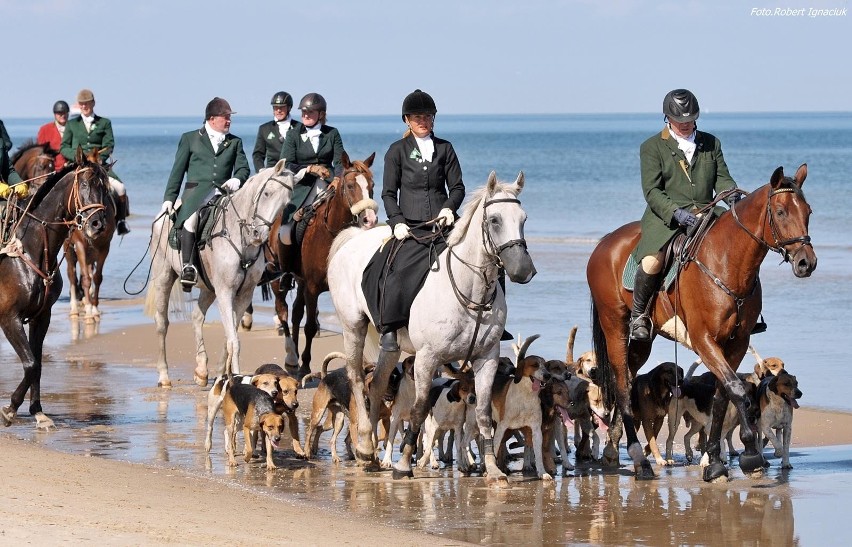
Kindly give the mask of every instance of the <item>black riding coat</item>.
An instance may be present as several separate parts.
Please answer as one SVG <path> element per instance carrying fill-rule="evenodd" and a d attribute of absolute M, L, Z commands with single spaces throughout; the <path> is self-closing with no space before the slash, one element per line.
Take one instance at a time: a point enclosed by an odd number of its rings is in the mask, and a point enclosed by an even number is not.
<path fill-rule="evenodd" d="M 388 218 L 388 223 L 392 228 L 401 221 L 413 225 L 436 218 L 441 209 L 448 208 L 455 213 L 460 207 L 465 196 L 465 189 L 460 165 L 452 144 L 448 141 L 432 136 L 435 151 L 431 162 L 424 161 L 413 135 L 409 135 L 391 145 L 385 156 L 384 165 L 382 199 Z"/>

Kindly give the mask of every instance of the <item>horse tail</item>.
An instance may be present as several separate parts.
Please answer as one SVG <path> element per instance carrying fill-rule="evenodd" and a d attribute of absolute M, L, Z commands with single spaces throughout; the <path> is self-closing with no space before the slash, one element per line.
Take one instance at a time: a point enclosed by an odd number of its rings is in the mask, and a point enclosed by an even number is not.
<path fill-rule="evenodd" d="M 340 248 L 356 235 L 362 232 L 361 227 L 350 227 L 339 233 L 335 238 L 329 251 L 328 260 L 329 265 L 334 256 Z"/>
<path fill-rule="evenodd" d="M 602 393 L 604 405 L 608 409 L 615 407 L 615 399 L 616 389 L 614 376 L 612 373 L 612 365 L 609 360 L 606 340 L 600 321 L 595 303 L 592 300 L 591 309 L 591 318 L 593 345 L 598 367 L 597 377 Z"/>

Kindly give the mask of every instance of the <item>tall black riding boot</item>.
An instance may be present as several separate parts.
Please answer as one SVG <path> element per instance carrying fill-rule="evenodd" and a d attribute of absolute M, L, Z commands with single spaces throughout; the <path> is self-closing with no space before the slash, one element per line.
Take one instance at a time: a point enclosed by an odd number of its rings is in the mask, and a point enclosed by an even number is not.
<path fill-rule="evenodd" d="M 647 311 L 655 293 L 658 287 L 658 283 L 661 273 L 649 274 L 645 272 L 640 264 L 637 270 L 635 277 L 633 296 L 633 303 L 629 328 L 629 333 L 630 339 L 644 341 L 649 340 L 651 336 L 652 321 Z"/>
<path fill-rule="evenodd" d="M 505 270 L 499 267 L 497 280 L 505 295 L 506 295 Z M 504 328 L 503 332 L 502 332 L 500 341 L 510 341 L 514 340 L 514 336 L 510 333 Z"/>
<path fill-rule="evenodd" d="M 183 267 L 180 279 L 184 292 L 190 292 L 192 288 L 197 282 L 197 277 L 198 273 L 194 264 L 197 251 L 195 233 L 182 229 L 180 235 L 180 244 Z"/>
<path fill-rule="evenodd" d="M 126 224 L 125 220 L 128 214 L 128 208 L 127 195 L 122 196 L 116 196 L 115 202 L 116 208 L 116 227 L 118 235 L 126 235 L 130 231 Z"/>

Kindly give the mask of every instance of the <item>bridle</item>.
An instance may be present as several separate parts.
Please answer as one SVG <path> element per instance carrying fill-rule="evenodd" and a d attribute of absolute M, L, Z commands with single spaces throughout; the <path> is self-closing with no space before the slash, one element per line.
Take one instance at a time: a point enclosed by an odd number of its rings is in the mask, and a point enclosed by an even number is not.
<path fill-rule="evenodd" d="M 344 171 L 340 179 L 341 194 L 345 197 L 348 208 L 353 217 L 351 221 L 342 228 L 358 225 L 358 218 L 361 212 L 367 209 L 371 209 L 377 213 L 378 211 L 378 203 L 368 195 L 353 203 L 353 199 L 351 193 L 347 190 L 346 177 L 354 174 L 357 182 L 357 175 L 364 175 L 366 179 L 368 176 L 356 167 L 352 166 Z M 329 201 L 334 197 L 334 184 L 328 190 L 331 194 Z M 326 225 L 329 212 L 327 208 L 326 213 Z M 372 182 L 371 176 L 368 180 Z"/>
<path fill-rule="evenodd" d="M 797 188 L 793 187 L 784 187 L 770 191 L 767 198 L 766 212 L 771 233 L 774 241 L 774 245 L 750 231 L 740 220 L 736 212 L 736 202 L 730 209 L 733 217 L 739 226 L 753 239 L 768 249 L 778 253 L 782 258 L 784 262 L 790 262 L 792 256 L 795 256 L 801 248 L 812 245 L 810 236 L 806 235 L 785 239 L 779 237 L 778 231 L 771 208 L 773 197 L 779 194 L 786 193 L 797 193 Z M 786 247 L 794 243 L 801 243 L 794 253 L 790 253 Z"/>
<path fill-rule="evenodd" d="M 516 198 L 499 198 L 485 201 L 483 208 L 483 217 L 481 225 L 487 255 L 493 260 L 494 264 L 499 267 L 503 267 L 503 263 L 500 257 L 500 253 L 506 249 L 516 245 L 521 246 L 525 249 L 527 248 L 526 242 L 524 238 L 511 240 L 504 243 L 498 247 L 494 242 L 490 232 L 487 228 L 487 206 L 498 203 L 514 203 L 520 205 L 521 201 Z"/>

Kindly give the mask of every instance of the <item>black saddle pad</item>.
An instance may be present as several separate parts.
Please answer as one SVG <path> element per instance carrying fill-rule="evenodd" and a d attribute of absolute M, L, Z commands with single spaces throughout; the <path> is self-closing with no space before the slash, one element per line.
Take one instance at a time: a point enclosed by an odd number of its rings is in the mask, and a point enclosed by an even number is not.
<path fill-rule="evenodd" d="M 365 268 L 362 280 L 362 288 L 371 315 L 377 327 L 380 331 L 400 328 L 407 325 L 410 313 L 410 308 L 431 269 L 437 269 L 444 266 L 437 263 L 437 258 L 447 247 L 445 237 L 440 236 L 433 238 L 431 229 L 413 229 L 411 233 L 421 240 L 410 238 L 400 241 L 393 238 L 379 249 Z"/>

